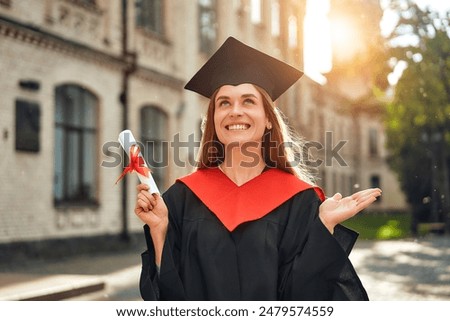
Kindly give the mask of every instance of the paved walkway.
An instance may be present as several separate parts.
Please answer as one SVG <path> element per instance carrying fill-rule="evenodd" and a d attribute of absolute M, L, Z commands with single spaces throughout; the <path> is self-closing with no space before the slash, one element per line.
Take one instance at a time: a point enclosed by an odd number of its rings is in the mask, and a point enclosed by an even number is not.
<path fill-rule="evenodd" d="M 72 300 L 140 300 L 138 285 L 140 269 L 140 250 L 110 254 L 96 255 L 95 257 L 83 256 L 51 262 L 29 262 L 25 265 L 0 267 L 0 300 L 57 300 L 61 299 Z M 450 300 L 450 237 L 440 237 L 436 236 L 418 240 L 378 241 L 379 242 L 359 241 L 350 256 L 360 277 L 368 292 L 371 300 L 397 301 L 402 300 Z"/>
<path fill-rule="evenodd" d="M 450 300 L 450 237 L 432 236 L 423 239 L 415 240 L 377 241 L 377 242 L 359 241 L 350 257 L 368 293 L 371 300 L 393 301 L 416 300 Z"/>
<path fill-rule="evenodd" d="M 93 256 L 81 256 L 68 258 L 58 261 L 43 261 L 27 262 L 26 264 L 0 267 L 0 301 L 9 300 L 140 300 L 138 285 L 141 264 L 140 259 L 140 250 L 131 250 L 110 254 L 100 254 Z"/>

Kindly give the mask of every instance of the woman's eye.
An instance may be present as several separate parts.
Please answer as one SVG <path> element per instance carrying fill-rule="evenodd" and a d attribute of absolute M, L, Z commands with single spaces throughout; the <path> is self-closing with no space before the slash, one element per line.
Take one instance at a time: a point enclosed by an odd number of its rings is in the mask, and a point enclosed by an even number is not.
<path fill-rule="evenodd" d="M 251 105 L 255 104 L 254 100 L 252 99 L 245 99 L 244 102 L 244 104 L 251 104 Z"/>
<path fill-rule="evenodd" d="M 229 101 L 223 100 L 219 102 L 219 107 L 228 106 L 230 105 Z"/>

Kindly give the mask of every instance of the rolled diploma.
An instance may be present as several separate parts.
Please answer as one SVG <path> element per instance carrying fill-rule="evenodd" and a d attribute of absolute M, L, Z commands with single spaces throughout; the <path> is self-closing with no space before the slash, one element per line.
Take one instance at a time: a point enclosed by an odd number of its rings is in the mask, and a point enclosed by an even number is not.
<path fill-rule="evenodd" d="M 129 157 L 130 157 L 129 153 L 131 145 L 136 145 L 137 143 L 131 131 L 129 130 L 123 130 L 119 135 L 118 141 Z M 155 193 L 160 194 L 160 192 L 150 172 L 149 173 L 149 177 L 144 176 L 139 173 L 136 173 L 141 183 L 148 185 L 152 194 Z M 146 167 L 149 167 L 148 166 L 142 154 L 140 153 L 139 155 L 144 161 Z"/>

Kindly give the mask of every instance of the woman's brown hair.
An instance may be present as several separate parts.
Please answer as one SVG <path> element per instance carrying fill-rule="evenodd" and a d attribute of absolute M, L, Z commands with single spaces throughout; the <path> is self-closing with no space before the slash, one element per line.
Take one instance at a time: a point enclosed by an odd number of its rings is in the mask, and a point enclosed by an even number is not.
<path fill-rule="evenodd" d="M 281 111 L 275 106 L 271 98 L 265 90 L 254 84 L 254 86 L 262 96 L 264 110 L 269 122 L 273 125 L 270 130 L 266 128 L 263 136 L 262 149 L 262 154 L 267 167 L 279 169 L 292 174 L 307 182 L 312 184 L 314 180 L 312 175 L 304 163 L 305 152 L 304 143 L 287 124 L 283 118 Z M 214 116 L 215 107 L 214 103 L 218 88 L 211 97 L 208 108 L 207 113 L 202 125 L 203 133 L 198 156 L 197 168 L 202 169 L 212 167 L 216 167 L 224 161 L 225 151 L 225 147 L 219 140 L 215 131 Z"/>

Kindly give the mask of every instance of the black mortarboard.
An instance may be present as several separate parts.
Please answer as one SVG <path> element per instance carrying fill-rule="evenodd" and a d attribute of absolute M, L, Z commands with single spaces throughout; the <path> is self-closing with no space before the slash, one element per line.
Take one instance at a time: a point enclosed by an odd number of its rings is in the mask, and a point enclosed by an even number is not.
<path fill-rule="evenodd" d="M 304 74 L 301 71 L 277 59 L 244 44 L 233 37 L 229 37 L 223 44 L 200 69 L 185 86 L 184 88 L 198 93 L 208 98 L 210 98 L 216 89 L 224 85 L 238 85 L 244 83 L 249 83 L 257 85 L 265 89 L 272 99 L 274 101 L 300 78 Z"/>

